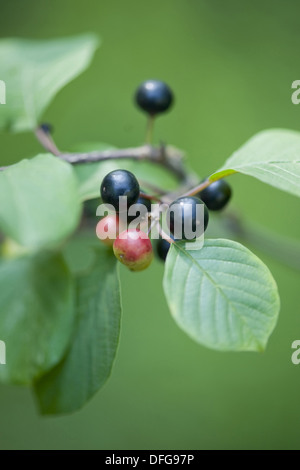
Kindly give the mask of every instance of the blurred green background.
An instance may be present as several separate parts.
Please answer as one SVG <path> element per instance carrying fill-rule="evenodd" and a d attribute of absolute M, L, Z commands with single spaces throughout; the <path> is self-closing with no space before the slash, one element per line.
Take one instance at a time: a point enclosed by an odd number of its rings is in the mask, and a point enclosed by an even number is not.
<path fill-rule="evenodd" d="M 148 78 L 159 78 L 169 82 L 176 95 L 176 105 L 169 114 L 158 119 L 155 131 L 155 141 L 162 139 L 185 150 L 194 169 L 203 176 L 218 168 L 229 155 L 253 134 L 265 128 L 278 127 L 300 129 L 300 107 L 291 104 L 291 83 L 299 78 L 300 4 L 294 1 L 255 0 L 251 2 L 212 0 L 119 1 L 105 0 L 29 0 L 25 2 L 1 0 L 0 36 L 18 36 L 32 38 L 62 37 L 88 31 L 99 33 L 103 40 L 90 69 L 60 93 L 46 113 L 45 120 L 54 123 L 56 142 L 64 149 L 82 141 L 103 141 L 119 146 L 137 145 L 144 140 L 145 117 L 133 106 L 132 95 L 138 83 Z M 299 274 L 262 255 L 278 283 L 282 301 L 280 320 L 265 353 L 218 353 L 201 347 L 184 335 L 172 321 L 165 302 L 161 285 L 163 266 L 157 261 L 146 273 L 134 274 L 121 270 L 124 311 L 120 346 L 112 377 L 102 391 L 80 412 L 60 418 L 43 418 L 38 415 L 31 393 L 25 389 L 0 386 L 0 449 L 280 449 L 299 448 L 299 407 L 300 367 L 291 363 L 291 342 L 300 337 L 300 313 Z M 230 179 L 234 189 L 234 205 L 246 216 L 276 232 L 300 238 L 300 200 L 237 174 Z M 41 149 L 30 134 L 6 135 L 0 134 L 1 165 L 38 153 Z"/>

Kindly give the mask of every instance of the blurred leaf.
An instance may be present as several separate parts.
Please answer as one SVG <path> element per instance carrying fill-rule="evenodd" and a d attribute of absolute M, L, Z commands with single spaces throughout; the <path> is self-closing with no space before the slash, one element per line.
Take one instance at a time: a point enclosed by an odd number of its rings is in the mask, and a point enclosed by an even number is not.
<path fill-rule="evenodd" d="M 135 161 L 132 159 L 123 159 L 119 160 L 106 160 L 101 162 L 86 164 L 74 165 L 75 172 L 79 180 L 80 195 L 82 200 L 92 199 L 100 196 L 100 186 L 103 178 L 111 171 L 118 169 L 125 169 L 132 172 L 140 181 L 142 189 L 147 190 L 147 187 L 143 188 L 143 180 L 160 187 L 165 190 L 171 190 L 176 188 L 177 182 L 175 178 L 166 170 L 156 164 L 145 161 Z M 88 143 L 78 145 L 72 150 L 75 152 L 85 152 L 111 150 L 116 148 L 107 144 L 99 143 Z"/>
<path fill-rule="evenodd" d="M 232 155 L 225 163 L 222 168 L 212 175 L 209 179 L 225 176 L 237 172 L 252 176 L 279 189 L 286 191 L 295 195 L 300 196 L 300 132 L 280 129 L 273 129 L 261 132 L 254 136 Z"/>
<path fill-rule="evenodd" d="M 218 240 L 206 240 L 204 247 L 200 250 L 185 251 L 182 244 L 173 244 L 168 254 L 164 279 L 164 289 L 172 315 L 180 327 L 196 341 L 210 348 L 219 350 L 246 351 L 260 351 L 264 349 L 268 339 L 275 326 L 279 311 L 279 298 L 276 284 L 267 267 L 253 254 L 247 249 L 236 242 L 220 239 Z"/>
<path fill-rule="evenodd" d="M 93 54 L 99 42 L 95 35 L 87 34 L 74 37 L 50 40 L 6 39 L 0 41 L 1 78 L 6 84 L 6 105 L 0 107 L 0 128 L 7 128 L 13 131 L 24 131 L 32 129 L 37 125 L 42 114 L 59 90 L 85 70 L 89 65 Z"/>
<path fill-rule="evenodd" d="M 221 237 L 222 238 L 229 238 L 248 245 L 256 250 L 268 255 L 279 262 L 295 270 L 300 271 L 300 240 L 295 239 L 277 232 L 259 224 L 251 220 L 244 219 L 234 212 L 225 211 L 224 213 L 210 217 L 210 221 L 208 229 L 206 232 L 206 237 L 211 238 Z"/>
<path fill-rule="evenodd" d="M 84 230 L 76 232 L 76 235 L 70 238 L 67 243 L 65 243 L 62 249 L 65 259 L 70 270 L 74 275 L 84 274 L 94 265 L 97 255 L 98 251 L 102 246 L 102 242 L 98 239 L 96 235 L 95 230 Z"/>
<path fill-rule="evenodd" d="M 0 379 L 5 382 L 24 384 L 28 384 L 59 362 L 69 343 L 73 325 L 73 286 L 70 274 L 61 255 L 59 254 L 42 253 L 34 256 L 25 256 L 11 260 L 1 261 L 0 266 L 0 338 L 6 343 L 7 355 L 7 364 L 0 368 Z"/>
<path fill-rule="evenodd" d="M 119 338 L 120 320 L 121 312 L 119 282 L 116 267 L 116 260 L 109 249 L 104 248 L 97 250 L 97 257 L 93 269 L 84 276 L 79 277 L 77 283 L 77 313 L 76 326 L 71 346 L 66 356 L 61 363 L 36 383 L 35 389 L 42 414 L 55 414 L 71 412 L 81 407 L 103 386 L 110 374 L 116 353 Z"/>
<path fill-rule="evenodd" d="M 31 248 L 35 248 L 59 242 L 73 231 L 78 224 L 81 207 L 78 192 L 78 184 L 71 166 L 55 157 L 45 154 L 36 157 L 30 160 L 24 160 L 6 169 L 0 173 L 0 198 L 2 202 L 0 209 L 0 226 L 4 233 L 20 244 Z"/>

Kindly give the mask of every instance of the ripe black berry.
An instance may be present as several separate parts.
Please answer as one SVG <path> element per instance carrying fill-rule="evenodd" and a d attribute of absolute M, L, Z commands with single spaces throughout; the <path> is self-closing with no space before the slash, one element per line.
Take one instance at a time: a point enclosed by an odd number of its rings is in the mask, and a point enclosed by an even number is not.
<path fill-rule="evenodd" d="M 157 80 L 147 80 L 140 85 L 137 90 L 135 96 L 135 100 L 138 106 L 143 110 L 149 114 L 154 115 L 165 111 L 170 108 L 173 101 L 173 94 L 171 90 L 167 84 L 161 81 Z"/>
<path fill-rule="evenodd" d="M 192 240 L 200 236 L 206 229 L 208 224 L 209 216 L 207 208 L 201 199 L 194 197 L 181 197 L 171 204 L 168 210 L 167 217 L 167 221 L 169 225 L 169 228 L 175 239 L 182 240 Z M 201 206 L 203 206 L 204 212 L 196 210 Z"/>
<path fill-rule="evenodd" d="M 148 199 L 140 195 L 135 204 L 135 206 L 140 205 L 137 207 L 133 207 L 132 211 L 137 214 L 129 215 L 127 215 L 127 222 L 129 223 L 136 219 L 137 217 L 145 215 L 150 212 L 151 212 L 151 200 Z"/>
<path fill-rule="evenodd" d="M 227 204 L 231 198 L 232 192 L 230 185 L 223 179 L 221 179 L 212 183 L 205 189 L 198 193 L 198 197 L 200 197 L 207 206 L 209 210 L 213 211 L 217 211 L 223 209 Z"/>
<path fill-rule="evenodd" d="M 140 193 L 140 189 L 139 184 L 135 176 L 129 171 L 120 169 L 121 170 L 115 170 L 107 174 L 103 180 L 101 185 L 100 192 L 103 203 L 110 204 L 119 212 L 119 197 L 127 197 L 127 207 L 128 207 L 136 202 L 138 198 Z"/>
<path fill-rule="evenodd" d="M 170 244 L 167 240 L 163 239 L 159 239 L 156 245 L 156 251 L 159 258 L 163 261 L 165 261 L 168 252 L 170 248 Z"/>

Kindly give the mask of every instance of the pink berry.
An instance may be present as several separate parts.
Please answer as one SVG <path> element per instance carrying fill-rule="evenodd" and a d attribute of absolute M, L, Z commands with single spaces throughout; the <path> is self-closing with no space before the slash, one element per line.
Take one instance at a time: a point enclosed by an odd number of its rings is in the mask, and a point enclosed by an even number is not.
<path fill-rule="evenodd" d="M 116 239 L 113 245 L 114 254 L 120 262 L 128 267 L 131 271 L 140 271 L 146 269 L 150 265 L 153 258 L 153 253 L 151 241 L 146 233 L 137 229 L 131 229 L 122 231 Z"/>
<path fill-rule="evenodd" d="M 101 219 L 98 223 L 96 227 L 96 232 L 97 236 L 102 242 L 108 246 L 112 246 L 120 231 L 124 230 L 121 226 L 119 219 L 117 215 L 108 215 Z"/>

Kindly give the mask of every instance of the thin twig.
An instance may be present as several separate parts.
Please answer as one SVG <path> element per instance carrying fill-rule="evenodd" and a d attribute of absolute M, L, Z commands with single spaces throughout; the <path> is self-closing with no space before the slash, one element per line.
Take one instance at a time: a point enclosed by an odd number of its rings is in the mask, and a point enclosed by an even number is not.
<path fill-rule="evenodd" d="M 141 192 L 140 191 L 140 196 L 143 197 L 143 198 L 151 201 L 152 200 L 154 200 L 158 202 L 162 201 L 160 199 L 160 198 L 154 195 L 149 195 L 145 193 Z"/>
<path fill-rule="evenodd" d="M 151 145 L 153 136 L 154 123 L 155 117 L 154 115 L 149 115 L 147 121 L 146 132 L 146 136 L 145 140 L 146 144 L 147 144 Z"/>
<path fill-rule="evenodd" d="M 175 241 L 170 237 L 166 234 L 159 223 L 158 224 L 158 229 L 159 233 L 163 239 L 164 239 L 170 243 L 171 245 L 171 243 L 175 243 Z"/>
<path fill-rule="evenodd" d="M 208 179 L 202 182 L 198 185 L 186 192 L 181 196 L 184 197 L 194 196 L 207 187 L 213 182 Z"/>
<path fill-rule="evenodd" d="M 190 193 L 194 194 L 195 188 L 197 188 L 200 186 L 195 186 L 195 179 L 193 175 L 189 175 L 177 190 L 168 193 L 164 195 L 161 199 L 163 203 L 169 204 L 175 200 L 180 197 L 192 195 Z M 198 191 L 198 189 L 195 193 L 195 195 Z"/>
<path fill-rule="evenodd" d="M 159 187 L 143 179 L 139 178 L 138 178 L 140 186 L 148 188 L 148 189 L 157 195 L 164 195 L 168 192 Z"/>
<path fill-rule="evenodd" d="M 172 193 L 166 194 L 167 195 L 162 198 L 162 201 L 169 204 L 179 197 L 188 197 L 195 196 L 214 182 L 224 177 L 225 176 L 221 174 L 221 172 L 219 177 L 214 177 L 214 179 L 213 180 L 207 179 L 199 184 L 195 186 L 193 183 L 193 180 L 185 182 L 180 188 Z"/>
<path fill-rule="evenodd" d="M 148 160 L 149 159 L 155 163 L 157 162 L 161 163 L 162 156 L 160 148 L 155 148 L 148 145 L 132 148 L 107 150 L 101 151 L 96 151 L 81 153 L 62 153 L 58 156 L 62 159 L 74 165 L 86 163 L 91 163 L 113 159 L 113 160 L 122 159 Z"/>
<path fill-rule="evenodd" d="M 175 152 L 174 148 L 167 148 L 163 146 L 155 147 L 148 145 L 132 148 L 111 150 L 87 152 L 85 153 L 60 153 L 59 158 L 74 165 L 86 163 L 91 163 L 113 159 L 113 160 L 128 159 L 134 159 L 139 161 L 146 160 L 150 161 L 152 163 L 158 164 L 173 172 L 174 175 L 180 180 L 184 180 L 186 177 L 186 172 L 182 163 L 182 153 L 177 150 Z"/>
<path fill-rule="evenodd" d="M 148 144 L 138 147 L 132 148 L 111 150 L 87 152 L 83 153 L 64 153 L 59 151 L 51 135 L 44 131 L 43 127 L 39 126 L 35 131 L 36 137 L 45 149 L 51 152 L 63 160 L 68 162 L 73 165 L 87 163 L 91 163 L 113 159 L 115 160 L 122 159 L 149 160 L 153 163 L 159 164 L 171 171 L 180 181 L 184 181 L 187 177 L 187 174 L 183 164 L 183 153 L 173 147 L 166 147 L 163 143 L 159 147 L 155 147 Z"/>
<path fill-rule="evenodd" d="M 213 182 L 207 180 L 195 186 L 197 181 L 194 175 L 187 172 L 183 163 L 184 154 L 174 147 L 166 146 L 163 142 L 159 147 L 155 147 L 148 144 L 138 147 L 122 149 L 113 149 L 101 151 L 96 151 L 80 153 L 66 153 L 60 152 L 50 134 L 46 132 L 42 125 L 35 129 L 35 135 L 44 148 L 59 158 L 73 165 L 84 164 L 110 160 L 133 159 L 139 161 L 147 161 L 160 165 L 174 174 L 181 183 L 180 187 L 176 190 L 168 193 L 158 187 L 151 185 L 156 193 L 162 195 L 161 202 L 169 204 L 180 196 L 192 196 L 203 190 Z M 4 170 L 9 167 L 0 167 L 0 171 Z M 151 196 L 152 199 L 160 200 L 156 197 Z M 144 197 L 151 198 L 144 194 Z M 147 186 L 150 187 L 150 182 Z"/>
<path fill-rule="evenodd" d="M 183 163 L 183 153 L 173 147 L 166 147 L 162 145 L 158 147 L 154 147 L 149 145 L 145 145 L 138 147 L 122 149 L 100 151 L 96 151 L 80 153 L 63 153 L 59 151 L 51 136 L 40 127 L 38 127 L 35 131 L 36 136 L 45 149 L 49 151 L 59 158 L 73 165 L 91 163 L 109 160 L 133 159 L 139 161 L 149 161 L 152 163 L 158 164 L 170 171 L 176 176 L 178 180 L 183 182 L 187 180 L 188 176 Z M 0 170 L 4 170 L 9 167 L 1 167 Z"/>

